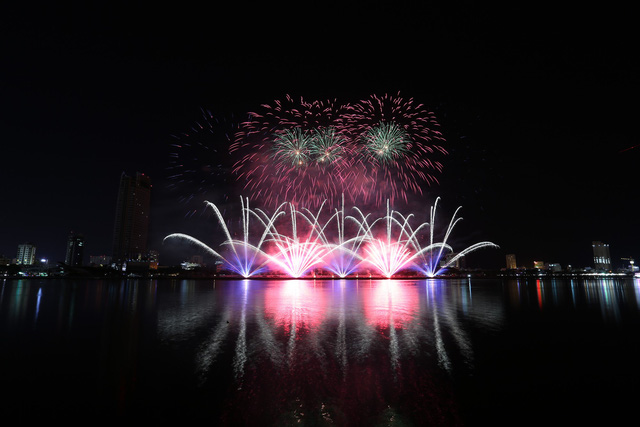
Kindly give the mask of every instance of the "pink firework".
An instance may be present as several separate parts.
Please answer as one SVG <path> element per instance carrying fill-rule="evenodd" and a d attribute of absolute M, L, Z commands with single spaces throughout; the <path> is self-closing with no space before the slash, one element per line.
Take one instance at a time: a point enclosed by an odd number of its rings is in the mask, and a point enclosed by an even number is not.
<path fill-rule="evenodd" d="M 351 161 L 353 148 L 350 140 L 342 134 L 344 116 L 348 107 L 329 101 L 308 102 L 303 99 L 296 101 L 288 95 L 284 100 L 276 100 L 273 105 L 262 105 L 259 111 L 250 113 L 248 120 L 242 123 L 229 152 L 239 157 L 232 170 L 254 200 L 268 206 L 276 206 L 283 202 L 290 202 L 296 205 L 314 208 L 320 206 L 323 201 L 336 199 L 338 195 L 350 189 L 344 184 L 352 181 Z"/>
<path fill-rule="evenodd" d="M 349 107 L 349 113 L 343 122 L 345 126 L 344 132 L 357 142 L 358 163 L 361 181 L 367 184 L 362 186 L 361 198 L 363 203 L 372 202 L 380 206 L 386 200 L 393 202 L 399 199 L 406 201 L 409 194 L 423 194 L 423 185 L 431 185 L 438 182 L 436 175 L 442 171 L 442 163 L 436 159 L 448 153 L 443 146 L 444 141 L 434 114 L 426 109 L 422 104 L 414 104 L 413 98 L 406 100 L 397 95 L 396 97 L 385 95 L 381 97 L 374 95 Z"/>
<path fill-rule="evenodd" d="M 290 202 L 298 206 L 316 208 L 326 201 L 331 205 L 343 195 L 351 202 L 380 205 L 387 201 L 408 201 L 410 194 L 422 195 L 425 187 L 438 182 L 435 175 L 443 170 L 439 158 L 447 153 L 442 145 L 444 141 L 433 114 L 412 100 L 385 95 L 380 97 L 374 95 L 355 104 L 339 104 L 335 101 L 297 101 L 288 96 L 269 105 L 262 105 L 259 111 L 250 113 L 248 120 L 241 124 L 229 152 L 238 159 L 233 167 L 233 172 L 254 203 L 277 207 L 281 202 Z"/>

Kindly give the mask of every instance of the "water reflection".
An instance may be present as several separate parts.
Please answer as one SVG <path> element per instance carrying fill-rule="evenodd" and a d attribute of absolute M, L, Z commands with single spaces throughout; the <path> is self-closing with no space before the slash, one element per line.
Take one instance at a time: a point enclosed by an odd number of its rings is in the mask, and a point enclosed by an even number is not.
<path fill-rule="evenodd" d="M 510 307 L 516 309 L 528 309 L 535 305 L 540 311 L 570 308 L 577 311 L 588 312 L 596 310 L 605 322 L 620 322 L 624 311 L 637 310 L 640 306 L 640 289 L 638 283 L 639 279 L 631 280 L 625 279 L 545 280 L 535 279 L 533 280 L 509 280 L 505 282 Z"/>
<path fill-rule="evenodd" d="M 523 352 L 517 356 L 529 355 L 529 334 L 514 333 L 512 319 L 535 319 L 559 313 L 566 318 L 597 317 L 600 323 L 617 325 L 640 309 L 640 280 L 523 280 L 493 281 L 489 280 L 412 280 L 162 281 L 57 281 L 24 280 L 0 282 L 0 328 L 5 366 L 22 362 L 22 368 L 9 376 L 9 384 L 20 384 L 18 396 L 32 389 L 55 390 L 58 383 L 43 388 L 33 366 L 53 372 L 74 372 L 79 382 L 75 399 L 89 401 L 96 397 L 82 392 L 100 383 L 105 396 L 114 403 L 108 410 L 121 414 L 130 413 L 133 401 L 141 413 L 165 414 L 177 407 L 186 407 L 204 418 L 231 425 L 248 423 L 260 417 L 267 424 L 283 425 L 300 422 L 368 425 L 396 423 L 457 425 L 461 423 L 460 400 L 456 398 L 455 380 L 472 377 L 487 366 L 487 342 L 502 333 L 513 334 L 501 350 L 512 350 L 510 339 L 521 338 Z M 528 332 L 538 332 L 539 323 L 533 323 Z M 36 355 L 54 353 L 62 356 L 43 358 Z M 23 372 L 30 372 L 33 379 L 25 382 Z M 545 359 L 542 350 L 536 362 Z M 31 347 L 21 350 L 26 341 Z"/>
<path fill-rule="evenodd" d="M 446 377 L 459 370 L 470 371 L 473 367 L 473 348 L 468 328 L 499 328 L 503 312 L 500 300 L 490 298 L 481 290 L 475 296 L 470 282 L 372 280 L 360 281 L 307 281 L 303 280 L 269 281 L 246 280 L 242 282 L 216 282 L 214 292 L 200 294 L 196 292 L 181 294 L 189 297 L 175 302 L 170 298 L 160 300 L 158 315 L 158 334 L 167 345 L 193 338 L 202 337 L 195 345 L 194 363 L 200 386 L 206 388 L 219 379 L 216 373 L 229 368 L 226 361 L 230 360 L 234 378 L 229 386 L 233 391 L 233 408 L 249 404 L 249 399 L 262 399 L 267 402 L 273 422 L 322 419 L 342 423 L 357 418 L 358 422 L 387 422 L 373 417 L 400 417 L 400 411 L 415 412 L 423 417 L 457 422 L 457 413 L 452 407 L 443 412 L 441 405 L 449 405 L 452 391 Z M 234 422 L 242 422 L 254 415 L 249 410 L 225 415 Z M 425 392 L 433 393 L 427 405 L 418 405 L 415 396 L 424 396 Z M 363 405 L 374 408 L 376 412 L 357 415 L 355 408 Z"/>

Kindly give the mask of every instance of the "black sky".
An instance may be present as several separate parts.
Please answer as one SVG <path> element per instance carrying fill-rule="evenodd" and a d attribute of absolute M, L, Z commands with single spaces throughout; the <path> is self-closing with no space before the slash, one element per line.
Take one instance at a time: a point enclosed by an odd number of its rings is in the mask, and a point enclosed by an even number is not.
<path fill-rule="evenodd" d="M 305 6 L 242 3 L 223 7 L 154 6 L 150 8 L 120 7 L 111 2 L 69 5 L 27 4 L 1 13 L 0 136 L 2 140 L 0 253 L 14 258 L 19 243 L 35 241 L 40 256 L 62 261 L 67 234 L 72 230 L 86 235 L 88 255 L 109 254 L 119 174 L 141 171 L 153 178 L 152 245 L 165 252 L 160 240 L 172 231 L 207 230 L 204 217 L 183 218 L 187 210 L 167 187 L 171 135 L 188 130 L 206 109 L 221 115 L 239 115 L 287 95 L 352 102 L 372 94 L 397 93 L 425 104 L 437 114 L 449 149 L 440 185 L 428 190 L 430 196 L 442 196 L 443 213 L 462 205 L 463 220 L 454 234 L 467 244 L 490 239 L 502 249 L 484 254 L 482 262 L 502 267 L 505 253 L 516 253 L 520 265 L 537 260 L 582 266 L 591 264 L 591 240 L 609 242 L 616 267 L 621 257 L 640 257 L 635 169 L 640 155 L 637 138 L 638 94 L 637 40 L 631 10 L 609 3 L 605 9 L 592 6 L 560 9 L 553 4 L 495 6 L 463 1 L 434 6 L 424 2 L 382 1 L 346 5 L 342 2 L 310 2 Z"/>

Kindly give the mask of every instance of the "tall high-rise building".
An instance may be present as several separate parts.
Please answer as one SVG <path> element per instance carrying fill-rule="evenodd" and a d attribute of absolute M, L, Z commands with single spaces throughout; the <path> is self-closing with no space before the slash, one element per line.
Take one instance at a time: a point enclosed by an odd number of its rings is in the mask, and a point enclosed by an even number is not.
<path fill-rule="evenodd" d="M 31 243 L 25 243 L 18 246 L 17 260 L 17 264 L 26 265 L 34 265 L 35 261 L 36 246 Z"/>
<path fill-rule="evenodd" d="M 67 243 L 65 260 L 65 264 L 72 266 L 82 266 L 83 262 L 84 246 L 84 238 L 82 235 L 71 232 L 67 239 Z"/>
<path fill-rule="evenodd" d="M 517 269 L 516 258 L 515 254 L 507 254 L 506 257 L 506 268 L 509 269 Z"/>
<path fill-rule="evenodd" d="M 122 172 L 118 194 L 114 227 L 113 246 L 113 262 L 147 258 L 150 203 L 151 181 L 149 177 L 141 173 L 136 173 L 136 177 L 131 177 Z"/>
<path fill-rule="evenodd" d="M 611 270 L 611 259 L 610 254 L 609 245 L 598 241 L 594 241 L 592 242 L 594 261 L 594 268 L 597 270 Z"/>

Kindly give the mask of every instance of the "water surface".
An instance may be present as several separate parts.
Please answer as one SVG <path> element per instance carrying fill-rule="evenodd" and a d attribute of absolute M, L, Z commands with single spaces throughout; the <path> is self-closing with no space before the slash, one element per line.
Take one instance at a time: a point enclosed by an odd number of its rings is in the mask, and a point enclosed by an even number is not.
<path fill-rule="evenodd" d="M 633 415 L 640 383 L 637 368 L 640 352 L 640 282 L 632 280 L 352 280 L 318 281 L 130 280 L 31 280 L 0 281 L 0 375 L 11 396 L 2 400 L 3 412 L 22 419 L 77 420 L 206 422 L 227 425 L 457 425 L 550 423 L 555 424 L 600 419 L 610 422 Z"/>

